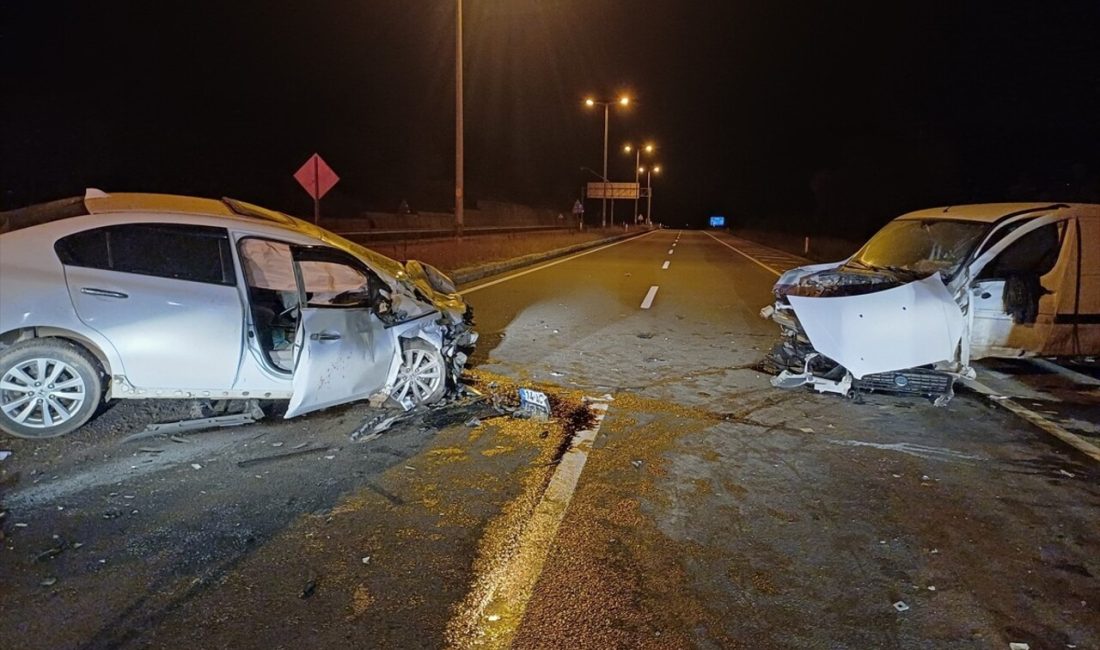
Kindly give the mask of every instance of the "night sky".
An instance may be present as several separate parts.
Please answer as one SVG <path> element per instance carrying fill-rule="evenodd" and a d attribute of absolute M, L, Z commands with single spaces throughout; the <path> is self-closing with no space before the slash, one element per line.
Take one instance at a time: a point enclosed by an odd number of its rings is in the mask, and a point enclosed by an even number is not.
<path fill-rule="evenodd" d="M 655 214 L 677 222 L 701 222 L 709 213 L 776 227 L 860 234 L 903 211 L 937 204 L 1012 199 L 1100 200 L 1100 1 L 896 2 L 857 0 L 831 2 L 643 0 L 465 0 L 467 198 L 504 199 L 567 211 L 588 176 L 580 167 L 601 167 L 602 112 L 583 108 L 582 98 L 628 92 L 637 104 L 611 115 L 611 179 L 633 180 L 633 158 L 619 152 L 625 141 L 655 140 L 666 173 L 655 182 Z M 312 204 L 290 175 L 316 150 L 344 179 L 326 199 L 326 214 L 352 216 L 365 209 L 394 210 L 404 197 L 414 209 L 449 209 L 453 195 L 454 3 L 446 0 L 142 2 L 7 0 L 0 5 L 4 100 L 0 104 L 0 206 L 5 209 L 81 193 L 87 185 L 112 191 L 148 191 L 242 198 L 296 214 L 309 214 Z"/>

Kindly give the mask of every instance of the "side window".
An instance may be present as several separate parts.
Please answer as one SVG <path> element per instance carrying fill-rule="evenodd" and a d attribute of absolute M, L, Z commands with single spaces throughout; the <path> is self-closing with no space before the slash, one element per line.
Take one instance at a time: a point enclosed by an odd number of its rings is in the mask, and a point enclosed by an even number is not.
<path fill-rule="evenodd" d="M 178 224 L 141 223 L 112 226 L 81 232 L 59 240 L 54 247 L 63 264 L 191 281 L 232 286 L 236 284 L 227 231 L 221 228 Z"/>
<path fill-rule="evenodd" d="M 228 248 L 228 235 L 224 229 L 199 226 L 167 224 L 133 224 L 113 227 L 108 232 L 109 251 L 113 269 L 117 271 L 207 283 L 235 285 Z"/>
<path fill-rule="evenodd" d="M 988 264 L 980 274 L 980 279 L 1004 279 L 1014 276 L 1031 276 L 1037 278 L 1049 272 L 1056 264 L 1061 248 L 1066 222 L 1056 222 L 1038 228 L 1012 243 Z"/>
<path fill-rule="evenodd" d="M 55 244 L 55 250 L 62 263 L 66 265 L 103 269 L 111 269 L 108 253 L 107 236 L 107 229 L 98 229 L 80 232 L 58 240 Z"/>
<path fill-rule="evenodd" d="M 313 307 L 364 307 L 376 302 L 379 283 L 372 274 L 353 258 L 337 250 L 316 248 L 302 248 L 294 250 L 307 305 Z"/>
<path fill-rule="evenodd" d="M 334 306 L 347 306 L 351 304 L 364 302 L 369 294 L 369 277 L 357 269 L 337 262 L 321 261 L 301 261 L 300 266 L 303 284 L 309 306 L 317 307 Z"/>

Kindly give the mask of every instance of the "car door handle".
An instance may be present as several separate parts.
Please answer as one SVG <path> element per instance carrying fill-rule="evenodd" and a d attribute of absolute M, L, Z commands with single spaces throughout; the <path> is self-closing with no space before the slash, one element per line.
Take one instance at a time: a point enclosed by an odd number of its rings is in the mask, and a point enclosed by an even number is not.
<path fill-rule="evenodd" d="M 128 294 L 121 292 L 102 289 L 89 287 L 80 288 L 80 292 L 87 295 L 124 299 L 128 298 Z"/>
<path fill-rule="evenodd" d="M 343 337 L 337 333 L 321 332 L 323 333 L 316 333 L 311 335 L 311 340 L 318 341 L 334 341 L 339 340 Z"/>

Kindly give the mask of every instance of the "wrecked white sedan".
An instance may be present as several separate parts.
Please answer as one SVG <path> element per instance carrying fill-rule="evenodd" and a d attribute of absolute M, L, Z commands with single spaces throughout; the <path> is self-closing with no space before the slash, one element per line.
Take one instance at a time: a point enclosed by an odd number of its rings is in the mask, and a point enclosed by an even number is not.
<path fill-rule="evenodd" d="M 955 378 L 975 376 L 970 361 L 986 357 L 1067 356 L 1100 353 L 1100 204 L 983 204 L 921 210 L 895 218 L 846 261 L 795 268 L 782 275 L 774 287 L 776 302 L 760 313 L 779 324 L 784 339 L 772 351 L 770 360 L 779 373 L 771 382 L 778 387 L 812 386 L 815 390 L 852 396 L 857 391 L 883 391 L 924 395 L 942 404 L 950 399 Z"/>
<path fill-rule="evenodd" d="M 0 214 L 0 430 L 20 437 L 47 437 L 72 432 L 90 419 L 106 400 L 143 398 L 289 400 L 286 418 L 354 400 L 393 401 L 406 408 L 439 400 L 456 381 L 476 340 L 470 310 L 444 273 L 415 261 L 403 265 L 306 222 L 240 201 L 145 194 L 108 194 L 91 189 L 84 196 Z"/>

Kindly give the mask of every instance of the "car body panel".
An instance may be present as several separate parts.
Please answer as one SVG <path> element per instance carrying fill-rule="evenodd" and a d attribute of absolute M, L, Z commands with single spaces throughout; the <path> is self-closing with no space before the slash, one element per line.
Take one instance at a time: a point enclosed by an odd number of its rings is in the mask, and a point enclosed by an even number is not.
<path fill-rule="evenodd" d="M 398 345 L 392 330 L 385 327 L 381 320 L 367 308 L 355 309 L 308 308 L 302 309 L 300 353 L 294 372 L 293 392 L 286 414 L 287 418 L 346 402 L 367 398 L 383 390 L 389 381 L 392 369 L 396 372 L 395 362 Z"/>
<path fill-rule="evenodd" d="M 123 372 L 134 387 L 149 390 L 199 387 L 213 390 L 233 388 L 241 357 L 244 314 L 237 288 L 99 269 L 66 266 L 65 274 L 73 306 L 82 322 L 112 341 L 123 363 L 116 373 Z M 196 358 L 196 349 L 202 349 L 202 360 Z"/>
<path fill-rule="evenodd" d="M 947 361 L 954 357 L 964 326 L 963 314 L 938 276 L 934 276 L 875 293 L 841 297 L 814 297 L 790 296 L 791 305 L 814 348 L 845 367 L 858 379 L 870 374 Z"/>

